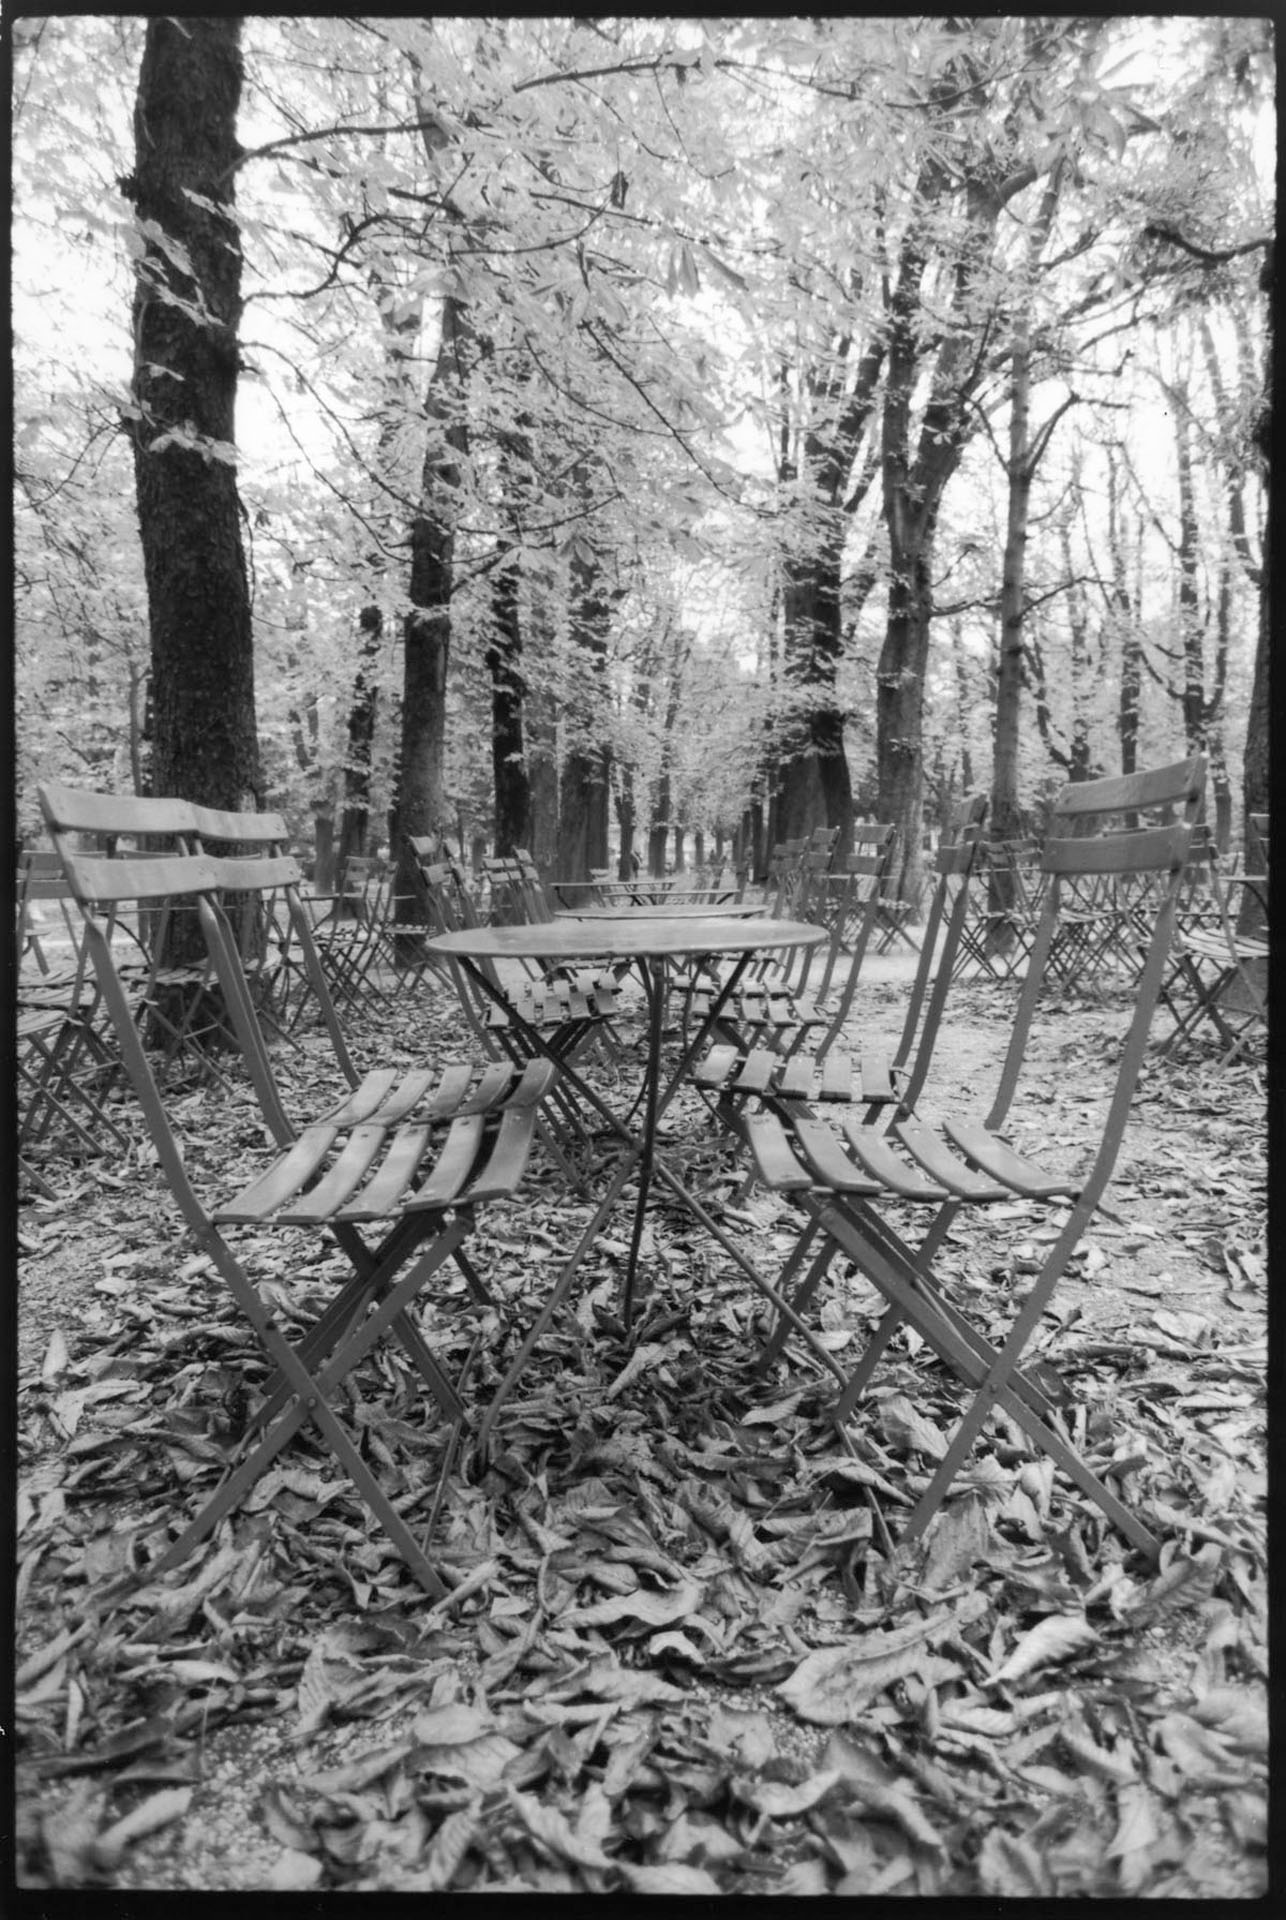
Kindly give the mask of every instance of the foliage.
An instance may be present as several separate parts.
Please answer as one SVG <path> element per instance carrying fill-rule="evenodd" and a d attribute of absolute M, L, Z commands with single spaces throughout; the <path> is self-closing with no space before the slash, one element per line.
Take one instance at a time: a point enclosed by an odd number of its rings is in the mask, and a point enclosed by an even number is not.
<path fill-rule="evenodd" d="M 1000 568 L 1009 331 L 1017 266 L 1043 183 L 1063 168 L 1057 214 L 1033 284 L 1034 419 L 1060 421 L 1033 495 L 1026 605 L 1031 659 L 1020 786 L 1027 805 L 1082 723 L 1096 764 L 1115 765 L 1121 625 L 1104 561 L 1104 462 L 1122 465 L 1133 612 L 1146 654 L 1144 736 L 1162 756 L 1183 738 L 1167 647 L 1177 586 L 1173 452 L 1157 432 L 1155 376 L 1204 313 L 1215 345 L 1192 369 L 1202 573 L 1217 603 L 1229 474 L 1238 472 L 1252 556 L 1260 517 L 1259 481 L 1243 455 L 1263 355 L 1257 241 L 1272 228 L 1260 175 L 1267 39 L 1262 20 L 1170 20 L 1143 46 L 1135 21 L 443 17 L 399 20 L 258 15 L 248 20 L 238 210 L 246 259 L 238 443 L 253 581 L 258 699 L 272 797 L 301 822 L 338 802 L 360 609 L 377 603 L 385 617 L 374 814 L 387 808 L 412 525 L 430 426 L 423 406 L 447 296 L 469 316 L 454 416 L 468 438 L 457 503 L 447 790 L 478 821 L 487 779 L 482 670 L 492 622 L 490 579 L 506 554 L 521 564 L 527 682 L 561 702 L 576 672 L 567 652 L 566 581 L 578 539 L 606 560 L 615 598 L 610 668 L 594 730 L 644 798 L 657 789 L 665 701 L 644 721 L 632 663 L 638 634 L 672 617 L 708 651 L 737 722 L 719 756 L 692 751 L 677 805 L 693 826 L 735 821 L 764 756 L 797 738 L 817 689 L 784 670 L 783 569 L 826 545 L 839 513 L 841 641 L 830 702 L 843 719 L 854 785 L 876 791 L 876 697 L 894 566 L 877 468 L 887 457 L 888 291 L 913 236 L 925 260 L 907 294 L 920 375 L 909 397 L 912 445 L 932 445 L 935 355 L 965 356 L 958 467 L 943 492 L 931 567 L 931 647 L 925 674 L 925 761 L 939 785 L 986 766 Z M 142 629 L 140 568 L 117 440 L 133 228 L 115 183 L 127 168 L 141 23 L 72 16 L 15 26 L 15 305 L 19 470 L 18 681 L 23 755 L 44 771 L 82 772 L 84 719 L 124 776 Z M 1232 574 L 1224 722 L 1233 775 L 1248 696 L 1256 585 L 1242 566 Z M 1009 195 L 985 247 L 966 183 L 994 176 Z M 1076 625 L 1088 631 L 1087 678 L 1072 668 Z M 974 700 L 962 710 L 951 623 Z M 570 479 L 588 461 L 594 484 L 582 498 Z"/>

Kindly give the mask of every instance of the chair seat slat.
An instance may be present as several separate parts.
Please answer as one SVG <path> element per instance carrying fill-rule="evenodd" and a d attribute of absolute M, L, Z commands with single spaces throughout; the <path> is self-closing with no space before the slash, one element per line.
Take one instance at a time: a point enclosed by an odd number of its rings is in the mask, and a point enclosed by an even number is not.
<path fill-rule="evenodd" d="M 881 1184 L 856 1166 L 845 1152 L 841 1143 L 829 1126 L 811 1117 L 802 1114 L 793 1121 L 794 1134 L 807 1164 L 817 1180 L 832 1190 L 870 1196 L 882 1192 Z"/>
<path fill-rule="evenodd" d="M 918 1123 L 904 1122 L 895 1129 L 903 1144 L 920 1165 L 938 1182 L 950 1192 L 975 1202 L 1009 1197 L 1009 1189 L 976 1172 L 957 1159 L 940 1137 L 929 1128 Z"/>
<path fill-rule="evenodd" d="M 886 1137 L 864 1127 L 850 1115 L 844 1120 L 844 1133 L 854 1156 L 868 1173 L 890 1191 L 902 1198 L 925 1202 L 941 1202 L 947 1198 L 947 1190 L 939 1184 L 925 1180 L 923 1176 L 908 1166 L 893 1150 Z"/>
<path fill-rule="evenodd" d="M 489 1063 L 480 1076 L 477 1086 L 469 1096 L 458 1101 L 454 1110 L 448 1117 L 454 1117 L 455 1113 L 476 1113 L 485 1114 L 507 1097 L 514 1084 L 514 1069 L 507 1061 Z"/>
<path fill-rule="evenodd" d="M 313 1223 L 331 1219 L 339 1208 L 353 1195 L 380 1154 L 388 1135 L 386 1129 L 378 1123 L 365 1123 L 353 1129 L 334 1163 L 315 1187 L 279 1211 L 280 1224 Z"/>
<path fill-rule="evenodd" d="M 726 1084 L 734 1071 L 740 1056 L 738 1048 L 730 1043 L 718 1043 L 710 1048 L 709 1052 L 694 1068 L 693 1077 L 698 1085 L 713 1088 L 721 1088 Z"/>
<path fill-rule="evenodd" d="M 854 1063 L 851 1055 L 841 1050 L 832 1049 L 823 1056 L 820 1075 L 819 1095 L 821 1099 L 846 1102 L 852 1100 L 854 1081 Z M 863 1085 L 865 1081 L 864 1064 L 862 1069 Z"/>
<path fill-rule="evenodd" d="M 337 1125 L 327 1121 L 308 1126 L 289 1149 L 243 1190 L 211 1214 L 216 1222 L 248 1222 L 270 1218 L 294 1194 L 302 1189 L 324 1160 L 340 1130 Z"/>
<path fill-rule="evenodd" d="M 446 1067 L 442 1074 L 439 1085 L 427 1107 L 427 1115 L 429 1119 L 445 1118 L 455 1112 L 467 1092 L 473 1076 L 473 1068 L 464 1062 Z"/>
<path fill-rule="evenodd" d="M 461 1114 L 454 1119 L 433 1168 L 424 1184 L 407 1203 L 408 1210 L 421 1211 L 449 1206 L 458 1199 L 476 1164 L 485 1126 L 484 1116 L 477 1114 Z"/>
<path fill-rule="evenodd" d="M 387 1151 L 372 1177 L 343 1205 L 336 1209 L 334 1218 L 352 1221 L 385 1219 L 402 1200 L 420 1165 L 431 1137 L 431 1128 L 426 1122 L 398 1128 L 389 1141 Z"/>
<path fill-rule="evenodd" d="M 779 1057 L 769 1048 L 753 1047 L 740 1062 L 732 1084 L 735 1091 L 763 1093 L 771 1085 L 776 1068 L 780 1064 Z"/>
<path fill-rule="evenodd" d="M 813 1098 L 814 1062 L 808 1055 L 798 1053 L 791 1056 L 782 1068 L 775 1090 L 784 1098 L 806 1100 Z M 837 1068 L 844 1064 L 835 1056 L 830 1056 L 824 1064 L 828 1069 L 834 1062 Z M 825 1093 L 825 1075 L 824 1071 L 822 1092 Z"/>
<path fill-rule="evenodd" d="M 957 1147 L 994 1179 L 1002 1182 L 1014 1192 L 1031 1198 L 1075 1197 L 1079 1189 L 1078 1183 L 1059 1176 L 1051 1176 L 1036 1163 L 1018 1154 L 996 1135 L 978 1123 L 959 1123 L 948 1120 L 944 1122 L 944 1131 Z"/>
<path fill-rule="evenodd" d="M 376 1069 L 367 1073 L 346 1098 L 321 1118 L 327 1122 L 344 1128 L 356 1125 L 370 1118 L 389 1094 L 399 1078 L 399 1070 L 391 1067 Z"/>
<path fill-rule="evenodd" d="M 862 1095 L 863 1100 L 873 1103 L 892 1103 L 898 1095 L 892 1079 L 892 1066 L 888 1056 L 862 1054 L 860 1066 Z"/>
<path fill-rule="evenodd" d="M 800 1161 L 781 1122 L 775 1114 L 757 1112 L 746 1121 L 746 1136 L 761 1182 L 774 1191 L 806 1190 L 812 1185 L 811 1177 Z"/>
<path fill-rule="evenodd" d="M 526 1168 L 535 1134 L 536 1116 L 534 1105 L 524 1108 L 511 1107 L 505 1111 L 490 1147 L 485 1165 L 472 1182 L 465 1197 L 469 1204 L 508 1197 L 515 1191 Z"/>

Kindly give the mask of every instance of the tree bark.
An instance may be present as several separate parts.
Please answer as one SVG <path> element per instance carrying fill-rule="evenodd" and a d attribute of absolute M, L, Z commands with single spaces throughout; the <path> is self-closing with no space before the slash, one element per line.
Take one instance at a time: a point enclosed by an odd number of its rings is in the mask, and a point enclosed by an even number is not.
<path fill-rule="evenodd" d="M 463 409 L 463 356 L 470 329 L 464 307 L 453 294 L 444 301 L 441 337 L 427 397 L 428 431 L 420 506 L 411 525 L 410 607 L 404 619 L 404 673 L 395 819 L 398 915 L 409 918 L 414 914 L 416 894 L 406 842 L 410 835 L 449 834 L 453 822 L 445 786 L 446 690 L 450 648 L 456 514 L 460 482 L 460 459 L 468 441 Z"/>
<path fill-rule="evenodd" d="M 522 638 L 518 592 L 519 573 L 516 555 L 505 558 L 494 576 L 492 592 L 492 637 L 485 654 L 492 687 L 492 760 L 495 803 L 495 853 L 510 854 L 518 847 L 531 848 L 532 806 L 525 756 L 523 706 L 526 688 L 522 673 Z"/>
<path fill-rule="evenodd" d="M 142 252 L 135 264 L 131 438 L 149 610 L 153 702 L 152 791 L 224 809 L 253 808 L 260 796 L 251 614 L 234 453 L 242 260 L 235 211 L 236 122 L 242 79 L 239 18 L 157 17 L 148 20 L 135 112 L 135 173 L 125 185 L 137 211 Z"/>
<path fill-rule="evenodd" d="M 572 626 L 573 646 L 582 659 L 581 696 L 567 716 L 572 739 L 564 756 L 560 782 L 557 864 L 561 878 L 588 880 L 591 867 L 607 867 L 610 793 L 610 748 L 592 739 L 601 709 L 600 689 L 606 660 L 610 607 L 597 561 L 575 550 L 571 556 Z"/>
<path fill-rule="evenodd" d="M 377 668 L 382 636 L 383 616 L 378 606 L 372 604 L 363 608 L 359 618 L 360 633 L 359 662 L 350 700 L 347 728 L 347 749 L 343 773 L 344 794 L 336 865 L 342 874 L 346 862 L 365 853 L 370 802 L 371 758 L 379 695 Z"/>

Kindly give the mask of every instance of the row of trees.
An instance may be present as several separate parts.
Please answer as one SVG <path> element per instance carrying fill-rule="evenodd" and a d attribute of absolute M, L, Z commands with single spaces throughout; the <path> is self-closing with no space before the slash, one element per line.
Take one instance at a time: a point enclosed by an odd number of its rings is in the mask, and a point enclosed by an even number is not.
<path fill-rule="evenodd" d="M 1255 156 L 1271 79 L 1264 20 L 994 19 L 62 18 L 16 26 L 19 734 L 28 768 L 124 778 L 222 805 L 284 803 L 350 848 L 388 832 L 484 831 L 569 873 L 606 863 L 610 829 L 659 865 L 676 828 L 768 841 L 868 809 L 900 826 L 913 888 L 926 812 L 962 786 L 990 785 L 997 828 L 1017 829 L 1046 781 L 1189 746 L 1210 751 L 1225 827 L 1239 780 L 1245 806 L 1266 805 L 1266 604 L 1262 544 L 1268 215 Z"/>

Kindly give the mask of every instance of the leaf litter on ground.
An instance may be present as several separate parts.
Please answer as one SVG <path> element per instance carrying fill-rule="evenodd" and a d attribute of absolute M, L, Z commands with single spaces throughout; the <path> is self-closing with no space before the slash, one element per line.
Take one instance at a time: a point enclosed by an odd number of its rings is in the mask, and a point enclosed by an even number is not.
<path fill-rule="evenodd" d="M 53 1318 L 21 1377 L 18 1566 L 19 1854 L 26 1885 L 132 1885 L 131 1873 L 184 1875 L 184 1831 L 209 1824 L 201 1756 L 225 1729 L 272 1733 L 299 1762 L 262 1779 L 252 1805 L 270 1886 L 287 1889 L 980 1894 L 986 1897 L 1256 1892 L 1266 1838 L 1262 1134 L 1255 1076 L 1197 1066 L 1149 1070 L 1140 1099 L 1140 1136 L 1064 1294 L 1047 1348 L 1081 1439 L 1168 1531 L 1162 1566 L 1150 1574 L 1002 1420 L 921 1543 L 892 1550 L 887 1536 L 951 1433 L 955 1394 L 908 1341 L 893 1351 L 846 1440 L 823 1419 L 823 1385 L 795 1361 L 753 1374 L 760 1311 L 670 1208 L 657 1208 L 647 1303 L 628 1336 L 616 1313 L 622 1243 L 609 1236 L 502 1416 L 494 1459 L 457 1458 L 434 1544 L 453 1603 L 430 1609 L 331 1463 L 302 1436 L 181 1573 L 99 1609 L 102 1589 L 144 1565 L 169 1523 L 217 1477 L 266 1369 L 201 1259 L 157 1207 L 146 1154 L 108 1180 L 87 1167 L 73 1191 L 78 1245 L 102 1248 L 74 1309 Z M 348 1413 L 411 1524 L 424 1520 L 441 1441 L 395 1366 L 381 1356 L 356 1383 Z M 481 1222 L 478 1254 L 521 1317 L 529 1262 L 570 1243 L 569 1209 L 543 1181 Z M 196 1090 L 197 1167 L 225 1177 L 260 1137 L 250 1104 Z M 793 1238 L 790 1214 L 726 1172 L 726 1216 L 770 1268 Z M 276 1304 L 290 1315 L 325 1296 L 325 1263 L 298 1267 L 267 1233 L 256 1248 Z M 835 1275 L 819 1315 L 837 1352 L 875 1323 L 879 1301 L 858 1277 Z M 953 1235 L 950 1263 L 975 1303 L 1020 1277 L 1038 1218 L 982 1283 L 968 1233 Z M 1050 1032 L 1049 1126 L 1080 1137 L 1074 1046 Z M 68 1215 L 44 1203 L 26 1209 L 28 1260 L 59 1259 Z M 1176 1183 L 1174 1135 L 1188 1139 L 1194 1110 L 1219 1149 Z M 432 1307 L 436 1338 L 460 1348 L 470 1329 L 450 1293 Z M 721 1172 L 698 1116 L 685 1121 L 703 1169 Z M 484 1351 L 477 1392 L 500 1380 L 500 1347 Z"/>

